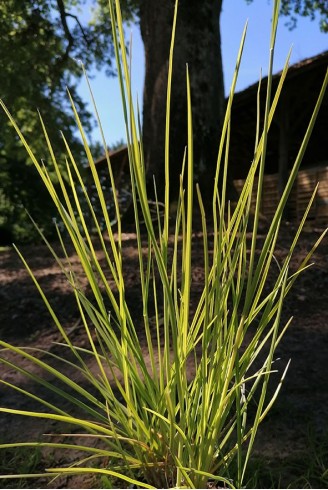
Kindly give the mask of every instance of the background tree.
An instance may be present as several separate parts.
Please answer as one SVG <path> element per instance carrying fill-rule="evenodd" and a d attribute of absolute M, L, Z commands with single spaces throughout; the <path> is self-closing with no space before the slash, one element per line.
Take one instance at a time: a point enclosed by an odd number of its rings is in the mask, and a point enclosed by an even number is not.
<path fill-rule="evenodd" d="M 49 159 L 37 112 L 37 108 L 44 119 L 59 162 L 64 164 L 64 149 L 59 130 L 63 132 L 78 159 L 83 163 L 84 157 L 82 146 L 76 135 L 75 121 L 68 101 L 66 87 L 68 86 L 78 109 L 86 131 L 90 133 L 93 121 L 84 101 L 78 96 L 77 87 L 82 72 L 77 59 L 81 59 L 89 71 L 95 68 L 105 67 L 108 75 L 114 74 L 112 66 L 113 54 L 109 16 L 105 0 L 99 5 L 95 2 L 91 15 L 85 22 L 83 12 L 87 4 L 86 0 L 7 0 L 0 3 L 0 95 L 13 115 L 37 155 L 47 163 Z M 36 221 L 45 229 L 53 229 L 51 217 L 56 213 L 38 178 L 4 113 L 0 113 L 0 233 L 2 241 L 24 241 L 36 236 L 33 225 L 27 218 L 24 208 L 27 208 Z M 122 2 L 126 19 L 130 19 L 133 13 L 129 1 Z"/>
<path fill-rule="evenodd" d="M 195 137 L 194 146 L 196 168 L 201 179 L 202 171 L 206 169 L 206 175 L 210 177 L 216 160 L 218 135 L 224 112 L 224 93 L 220 33 L 220 16 L 222 1 L 207 0 L 200 2 L 196 0 L 180 0 L 179 5 L 174 55 L 170 146 L 171 190 L 177 195 L 179 186 L 179 171 L 182 163 L 186 139 L 186 63 L 188 63 L 191 82 Z M 171 35 L 174 6 L 174 0 L 164 2 L 160 0 L 142 0 L 140 7 L 140 21 L 141 33 L 145 48 L 146 68 L 143 111 L 143 138 L 145 150 L 145 159 L 150 175 L 155 174 L 159 195 L 162 195 L 164 184 L 163 172 L 165 115 L 168 57 Z"/>
<path fill-rule="evenodd" d="M 37 107 L 44 118 L 59 160 L 63 161 L 63 147 L 59 133 L 61 129 L 83 164 L 83 152 L 75 133 L 75 124 L 66 98 L 66 85 L 70 88 L 86 129 L 91 130 L 92 120 L 84 102 L 77 95 L 77 85 L 82 73 L 75 59 L 81 59 L 88 70 L 106 68 L 108 75 L 113 74 L 112 62 L 113 54 L 107 0 L 8 0 L 0 3 L 0 66 L 0 94 L 11 111 L 38 155 L 48 161 L 36 111 Z M 185 63 L 189 64 L 191 78 L 195 136 L 195 156 L 199 179 L 204 187 L 211 181 L 216 160 L 218 136 L 224 110 L 224 93 L 220 35 L 220 16 L 223 0 L 180 0 L 176 38 L 172 103 L 171 160 L 172 192 L 178 189 L 178 170 L 181 164 L 186 137 Z M 149 176 L 156 175 L 159 194 L 161 190 L 163 166 L 164 122 L 168 60 L 174 4 L 174 0 L 120 0 L 125 20 L 139 18 L 146 59 L 146 68 L 143 113 L 143 137 Z M 0 227 L 8 229 L 15 239 L 24 239 L 31 234 L 23 207 L 27 207 L 38 222 L 45 227 L 54 213 L 47 196 L 43 195 L 25 154 L 3 114 L 0 114 Z M 328 30 L 328 6 L 326 1 L 296 0 L 282 0 L 281 11 L 294 26 L 297 15 L 314 16 L 319 13 L 321 29 Z M 91 5 L 91 15 L 84 15 Z"/>

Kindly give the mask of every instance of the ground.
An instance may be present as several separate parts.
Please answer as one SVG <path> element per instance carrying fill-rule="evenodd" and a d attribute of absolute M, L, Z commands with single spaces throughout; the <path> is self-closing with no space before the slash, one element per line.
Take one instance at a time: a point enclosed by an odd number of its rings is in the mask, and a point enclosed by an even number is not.
<path fill-rule="evenodd" d="M 319 457 L 322 447 L 328 448 L 328 371 L 327 367 L 328 353 L 328 238 L 325 238 L 316 252 L 313 266 L 302 274 L 285 304 L 283 321 L 293 316 L 293 322 L 276 352 L 276 366 L 281 373 L 290 358 L 291 363 L 279 398 L 259 431 L 255 454 L 256 458 L 264 458 L 266 467 L 267 479 L 262 481 L 262 486 L 270 486 L 270 475 L 279 470 L 281 477 L 280 483 L 283 488 L 294 481 L 296 486 L 308 486 L 298 479 L 305 474 L 308 461 Z M 60 336 L 24 266 L 13 248 L 0 251 L 0 277 L 1 281 L 0 298 L 0 338 L 16 345 L 36 347 L 55 353 L 59 349 L 53 343 L 60 340 Z M 49 298 L 54 309 L 60 311 L 60 317 L 69 330 L 75 343 L 82 346 L 86 344 L 86 339 L 80 322 L 76 305 L 64 276 L 44 245 L 22 246 L 21 251 Z M 59 433 L 60 429 L 56 423 L 7 415 L 0 415 L 0 442 L 14 442 L 18 440 L 39 439 L 43 433 Z M 139 290 L 136 284 L 138 271 L 134 234 L 125 234 L 124 241 L 125 273 L 127 292 L 137 311 L 140 307 Z M 37 403 L 3 385 L 0 392 L 0 405 L 30 410 L 37 409 Z M 292 266 L 296 267 L 318 238 L 322 229 L 309 226 L 301 237 Z M 9 365 L 1 365 L 1 379 L 15 384 L 28 390 L 34 383 Z M 99 481 L 85 477 L 77 479 L 63 479 L 53 484 L 57 488 L 88 488 L 99 485 Z M 276 253 L 278 263 L 287 252 L 294 229 L 285 223 Z M 193 282 L 201 284 L 202 274 L 198 255 L 202 253 L 201 240 L 196 237 L 193 258 Z M 313 475 L 308 475 L 309 486 L 324 486 L 323 480 L 316 480 Z M 46 485 L 46 480 L 39 479 L 30 484 L 29 488 L 39 488 Z M 59 465 L 67 463 L 67 455 L 57 455 Z M 80 268 L 72 251 L 68 251 L 74 267 Z M 12 360 L 15 355 L 6 353 L 7 359 Z M 66 375 L 72 375 L 67 367 Z M 322 471 L 328 468 L 328 461 Z M 40 360 L 45 355 L 40 352 Z M 43 465 L 43 459 L 38 464 Z"/>

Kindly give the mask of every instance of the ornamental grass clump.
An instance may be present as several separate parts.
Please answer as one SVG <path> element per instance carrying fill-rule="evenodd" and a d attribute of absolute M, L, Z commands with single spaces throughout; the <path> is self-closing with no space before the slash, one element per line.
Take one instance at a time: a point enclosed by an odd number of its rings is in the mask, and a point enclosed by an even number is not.
<path fill-rule="evenodd" d="M 22 254 L 17 250 L 62 336 L 61 348 L 70 350 L 71 356 L 48 353 L 49 362 L 29 350 L 1 341 L 3 363 L 13 367 L 51 393 L 51 398 L 26 391 L 24 393 L 40 403 L 40 411 L 34 412 L 6 407 L 0 408 L 1 412 L 48 419 L 79 428 L 79 439 L 75 444 L 69 434 L 63 434 L 63 442 L 53 442 L 45 437 L 41 442 L 2 444 L 3 449 L 21 445 L 68 449 L 86 456 L 65 467 L 47 468 L 42 476 L 70 475 L 88 473 L 99 474 L 113 482 L 119 480 L 145 488 L 167 487 L 206 488 L 210 483 L 233 488 L 243 486 L 245 474 L 258 428 L 274 403 L 282 384 L 288 364 L 273 392 L 267 391 L 276 349 L 290 323 L 280 324 L 284 300 L 299 275 L 308 265 L 320 238 L 294 273 L 289 272 L 291 258 L 314 197 L 314 193 L 286 257 L 282 262 L 270 291 L 267 286 L 283 212 L 317 116 L 328 80 L 326 76 L 303 141 L 285 189 L 260 250 L 257 256 L 259 220 L 268 133 L 288 69 L 286 63 L 276 92 L 271 94 L 272 67 L 279 3 L 274 4 L 266 104 L 263 130 L 255 135 L 254 159 L 238 201 L 232 210 L 226 195 L 227 170 L 229 162 L 230 114 L 245 36 L 244 31 L 222 129 L 212 201 L 213 243 L 209 248 L 207 226 L 208 220 L 199 188 L 193 186 L 193 145 L 192 108 L 188 69 L 186 75 L 188 138 L 181 174 L 179 197 L 174 217 L 170 216 L 169 140 L 170 120 L 170 95 L 175 27 L 178 9 L 176 4 L 170 55 L 167 97 L 165 163 L 166 184 L 163 208 L 155 201 L 156 221 L 147 198 L 146 175 L 139 127 L 134 116 L 128 65 L 126 57 L 119 0 L 110 0 L 111 21 L 125 118 L 139 265 L 140 295 L 136 300 L 142 305 L 142 316 L 134 315 L 126 294 L 121 217 L 109 154 L 106 154 L 116 213 L 115 233 L 96 168 L 73 101 L 72 105 L 87 157 L 107 239 L 102 228 L 80 168 L 63 136 L 67 152 L 67 180 L 63 179 L 44 124 L 40 116 L 46 144 L 60 185 L 60 194 L 56 191 L 45 165 L 39 163 L 8 110 L 1 104 L 11 121 L 55 204 L 65 231 L 57 230 L 62 249 L 61 258 L 39 230 L 72 290 L 89 345 L 82 348 L 76 347 Z M 191 311 L 192 278 L 193 220 L 196 203 L 201 214 L 203 249 L 204 283 L 196 304 Z M 58 381 L 48 382 L 43 377 L 12 363 L 5 354 L 9 350 Z M 88 295 L 66 252 L 68 244 L 73 246 L 88 286 Z M 81 383 L 65 375 L 65 367 L 75 368 Z M 255 184 L 254 174 L 258 174 L 255 211 L 250 203 Z M 100 263 L 96 250 L 100 245 L 106 264 Z M 64 401 L 65 408 L 52 402 L 54 394 Z M 61 368 L 51 366 L 52 358 L 61 363 Z M 22 393 L 23 388 L 3 382 Z M 246 241 L 251 230 L 251 243 Z M 86 214 L 92 225 L 86 223 Z"/>

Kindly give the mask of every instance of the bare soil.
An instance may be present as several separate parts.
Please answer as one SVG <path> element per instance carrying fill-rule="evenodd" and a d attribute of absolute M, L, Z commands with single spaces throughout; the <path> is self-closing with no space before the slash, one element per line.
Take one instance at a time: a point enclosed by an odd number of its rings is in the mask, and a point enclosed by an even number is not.
<path fill-rule="evenodd" d="M 279 465 L 282 486 L 286 486 L 303 472 L 301 466 L 291 470 L 291 461 L 309 458 L 309 432 L 322 442 L 328 435 L 328 238 L 324 238 L 314 258 L 315 264 L 301 275 L 287 299 L 283 314 L 283 322 L 293 315 L 293 321 L 276 353 L 277 360 L 275 365 L 281 374 L 289 359 L 291 363 L 284 385 L 277 401 L 258 433 L 255 455 L 265 459 L 268 473 Z M 7 249 L 0 252 L 0 338 L 15 345 L 42 349 L 37 355 L 43 360 L 46 351 L 57 353 L 61 350 L 54 342 L 61 342 L 61 337 L 25 267 L 14 249 Z M 79 318 L 79 314 L 71 289 L 64 276 L 45 246 L 21 246 L 21 251 L 42 286 L 54 309 L 69 332 L 74 343 L 81 346 L 87 345 L 87 339 Z M 41 440 L 44 433 L 59 434 L 63 429 L 56 423 L 45 420 L 0 414 L 0 443 L 34 439 Z M 136 316 L 142 314 L 138 281 L 138 268 L 135 238 L 134 234 L 125 234 L 123 249 L 127 295 Z M 31 410 L 40 410 L 40 404 L 3 384 L 0 388 L 0 406 Z M 296 268 L 318 238 L 322 230 L 311 227 L 302 234 L 291 268 Z M 34 390 L 34 382 L 9 365 L 1 364 L 1 379 L 27 390 Z M 193 279 L 195 289 L 203 287 L 203 274 L 201 265 L 202 239 L 196 236 L 193 258 Z M 99 481 L 86 476 L 73 479 L 63 478 L 51 485 L 57 488 L 91 488 L 99 485 Z M 294 231 L 292 225 L 284 225 L 276 253 L 277 262 L 281 261 L 288 251 Z M 39 464 L 49 464 L 49 458 L 56 458 L 56 465 L 68 464 L 70 455 L 57 452 L 54 456 L 45 455 Z M 30 483 L 30 488 L 46 487 L 47 482 L 43 478 Z M 78 272 L 79 266 L 76 255 L 69 249 L 69 257 Z M 18 360 L 16 355 L 7 352 L 2 354 L 10 361 Z M 70 369 L 67 365 L 65 373 L 82 383 Z M 49 394 L 48 401 L 58 402 L 54 394 Z M 29 365 L 25 359 L 19 362 L 23 369 Z M 46 393 L 46 388 L 38 388 L 38 393 Z M 52 381 L 51 374 L 46 374 L 46 380 Z M 38 373 L 38 368 L 33 366 L 33 372 Z M 60 434 L 53 440 L 60 440 Z"/>

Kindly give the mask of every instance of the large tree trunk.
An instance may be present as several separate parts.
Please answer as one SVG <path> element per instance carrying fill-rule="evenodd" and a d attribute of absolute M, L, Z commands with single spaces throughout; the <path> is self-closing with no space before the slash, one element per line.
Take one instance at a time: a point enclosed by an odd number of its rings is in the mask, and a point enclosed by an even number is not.
<path fill-rule="evenodd" d="M 213 186 L 213 181 L 225 104 L 224 95 L 220 32 L 220 17 L 222 1 L 204 0 L 180 0 L 179 4 L 174 57 L 171 105 L 170 158 L 170 186 L 173 197 L 178 194 L 180 174 L 184 151 L 187 141 L 186 72 L 186 63 L 188 63 L 190 75 L 194 134 L 194 159 L 196 178 L 206 190 L 206 196 L 210 197 L 209 183 Z M 140 19 L 141 33 L 145 48 L 146 68 L 143 109 L 143 141 L 145 152 L 145 159 L 150 179 L 155 175 L 158 194 L 163 196 L 164 182 L 164 157 L 165 123 L 168 63 L 174 8 L 174 0 L 141 0 Z"/>

